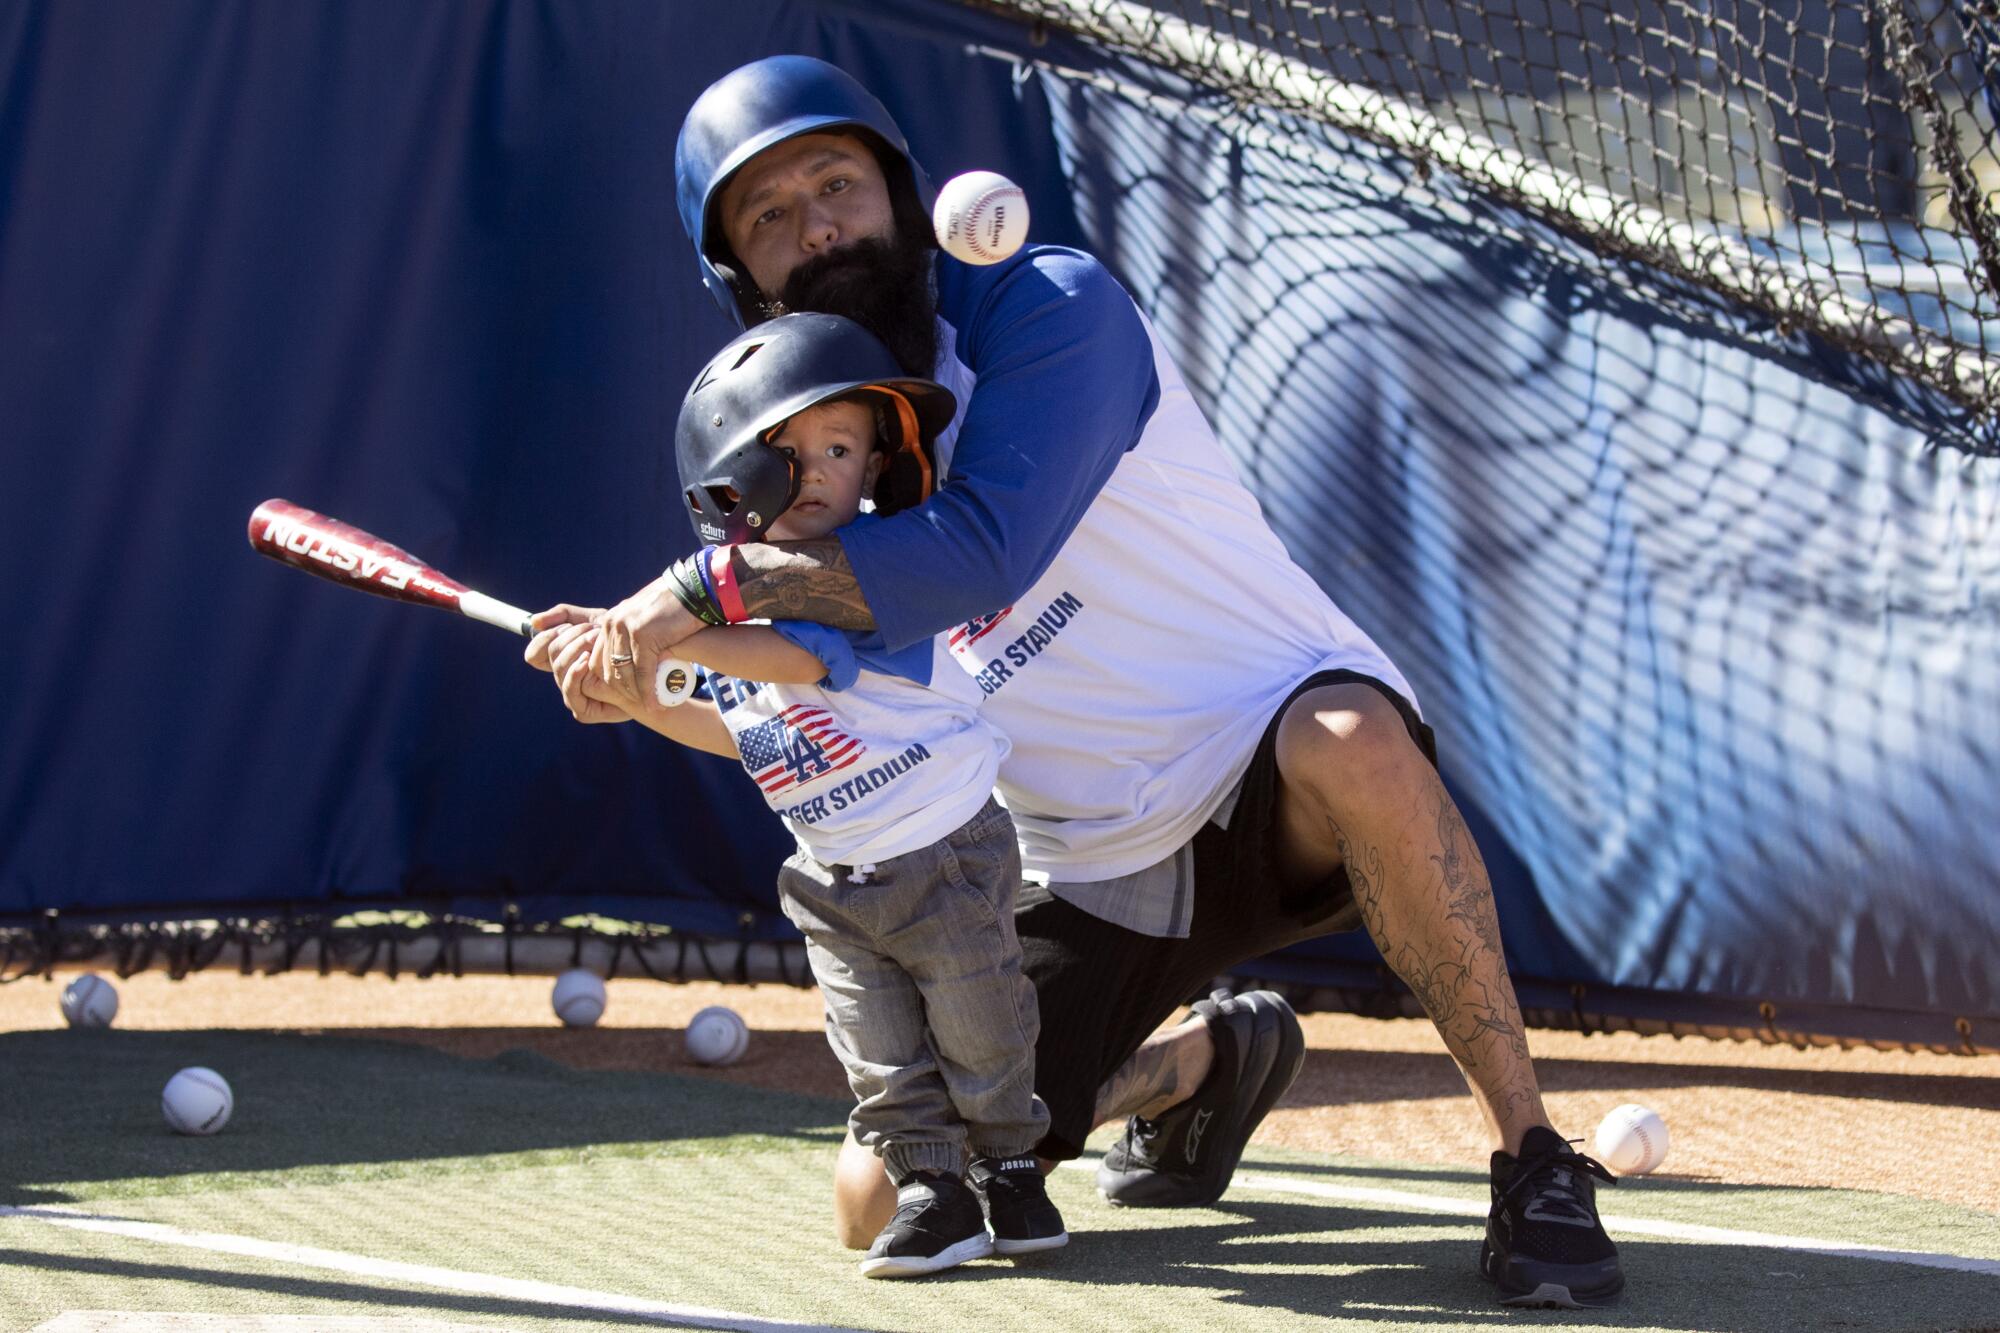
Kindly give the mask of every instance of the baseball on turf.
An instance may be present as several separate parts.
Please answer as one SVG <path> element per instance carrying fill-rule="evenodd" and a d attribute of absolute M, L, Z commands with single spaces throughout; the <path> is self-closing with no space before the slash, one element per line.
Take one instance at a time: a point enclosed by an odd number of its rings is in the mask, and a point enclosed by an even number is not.
<path fill-rule="evenodd" d="M 990 171 L 973 171 L 953 177 L 939 190 L 932 214 L 937 241 L 948 254 L 969 264 L 994 265 L 1014 254 L 1026 239 L 1029 217 L 1027 201 L 1021 188 L 1005 177 Z"/>
<path fill-rule="evenodd" d="M 61 1011 L 69 1026 L 80 1028 L 102 1028 L 110 1025 L 119 1007 L 119 999 L 114 985 L 93 973 L 84 973 L 65 987 L 60 998 Z"/>
<path fill-rule="evenodd" d="M 746 1021 L 733 1010 L 725 1006 L 709 1006 L 698 1012 L 689 1022 L 685 1035 L 686 1050 L 691 1060 L 704 1065 L 729 1065 L 739 1059 L 747 1048 L 749 1036 Z"/>
<path fill-rule="evenodd" d="M 1657 1168 L 1663 1161 L 1668 1148 L 1668 1132 L 1663 1120 L 1656 1111 L 1638 1104 L 1626 1104 L 1618 1107 L 1606 1116 L 1597 1129 L 1595 1139 L 1595 1155 L 1600 1162 L 1620 1176 L 1643 1175 Z"/>
<path fill-rule="evenodd" d="M 200 1136 L 214 1134 L 227 1125 L 233 1110 L 233 1094 L 227 1081 L 214 1071 L 204 1067 L 189 1067 L 178 1071 L 165 1085 L 161 1100 L 163 1114 L 170 1127 L 177 1133 Z"/>
<path fill-rule="evenodd" d="M 551 1000 L 555 1013 L 567 1027 L 586 1027 L 595 1025 L 607 1006 L 607 992 L 603 980 L 586 969 L 577 968 L 566 971 L 557 977 L 552 990 Z"/>

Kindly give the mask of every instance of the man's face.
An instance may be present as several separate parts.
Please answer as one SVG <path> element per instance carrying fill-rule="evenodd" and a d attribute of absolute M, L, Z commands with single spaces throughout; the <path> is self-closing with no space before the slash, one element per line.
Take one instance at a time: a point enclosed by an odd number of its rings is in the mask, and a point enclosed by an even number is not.
<path fill-rule="evenodd" d="M 890 239 L 894 233 L 893 205 L 887 182 L 873 153 L 861 140 L 843 133 L 813 133 L 786 140 L 756 155 L 727 182 L 717 203 L 717 217 L 729 246 L 759 290 L 774 299 L 797 267 L 837 248 L 868 238 Z"/>

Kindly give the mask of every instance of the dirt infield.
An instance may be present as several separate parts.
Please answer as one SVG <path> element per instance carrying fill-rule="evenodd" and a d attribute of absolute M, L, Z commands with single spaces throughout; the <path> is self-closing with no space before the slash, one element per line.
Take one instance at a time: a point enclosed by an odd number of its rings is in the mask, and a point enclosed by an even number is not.
<path fill-rule="evenodd" d="M 1531 1038 L 1551 1114 L 1565 1133 L 1583 1135 L 1622 1101 L 1640 1101 L 1662 1112 L 1673 1143 L 1662 1176 L 1733 1183 L 1873 1189 L 2000 1211 L 2000 1058 L 1778 1047 L 1702 1040 L 1536 1032 Z M 614 979 L 605 1020 L 596 1029 L 563 1030 L 549 1008 L 547 978 L 248 977 L 210 970 L 178 982 L 152 972 L 119 981 L 118 1027 L 158 1030 L 229 1028 L 329 1031 L 413 1041 L 472 1058 L 525 1048 L 579 1068 L 670 1071 L 844 1099 L 848 1090 L 823 1038 L 817 991 Z M 1484 1159 L 1483 1129 L 1457 1073 L 1426 1023 L 1305 1015 L 1309 1052 L 1305 1073 L 1259 1132 L 1258 1142 L 1438 1165 L 1474 1166 Z M 697 1009 L 718 1002 L 738 1010 L 754 1029 L 750 1050 L 740 1064 L 716 1071 L 695 1066 L 684 1057 L 679 1032 Z M 67 974 L 0 985 L 0 1032 L 61 1027 L 57 1002 Z"/>

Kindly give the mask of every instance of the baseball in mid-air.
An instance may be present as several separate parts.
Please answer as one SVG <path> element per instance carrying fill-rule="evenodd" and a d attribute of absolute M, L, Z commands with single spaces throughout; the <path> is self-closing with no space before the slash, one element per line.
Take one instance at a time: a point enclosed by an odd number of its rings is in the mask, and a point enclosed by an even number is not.
<path fill-rule="evenodd" d="M 1663 1162 L 1668 1146 L 1667 1127 L 1658 1112 L 1638 1104 L 1624 1104 L 1611 1111 L 1599 1125 L 1595 1137 L 1595 1156 L 1607 1167 L 1620 1176 L 1643 1175 L 1657 1168 Z"/>
<path fill-rule="evenodd" d="M 1027 236 L 1029 213 L 1024 191 L 1006 177 L 991 171 L 972 171 L 951 178 L 940 188 L 933 210 L 934 227 L 939 246 L 955 258 L 974 265 L 991 265 L 1010 257 L 1021 247 Z"/>
<path fill-rule="evenodd" d="M 607 992 L 604 982 L 588 969 L 574 968 L 559 974 L 552 989 L 551 1002 L 555 1012 L 564 1025 L 572 1027 L 588 1027 L 596 1024 L 607 1006 Z"/>
<path fill-rule="evenodd" d="M 69 1026 L 79 1028 L 102 1028 L 110 1025 L 118 1010 L 119 1000 L 116 988 L 108 981 L 93 973 L 84 973 L 64 987 L 60 1000 L 61 1011 Z"/>
<path fill-rule="evenodd" d="M 744 1054 L 749 1040 L 748 1028 L 744 1018 L 726 1006 L 715 1005 L 702 1009 L 690 1020 L 685 1035 L 685 1047 L 690 1058 L 698 1064 L 718 1066 L 732 1064 Z"/>
<path fill-rule="evenodd" d="M 227 1081 L 214 1071 L 204 1067 L 188 1067 L 177 1072 L 164 1087 L 161 1101 L 163 1114 L 170 1127 L 179 1134 L 202 1136 L 214 1134 L 227 1124 L 233 1111 L 233 1093 Z"/>

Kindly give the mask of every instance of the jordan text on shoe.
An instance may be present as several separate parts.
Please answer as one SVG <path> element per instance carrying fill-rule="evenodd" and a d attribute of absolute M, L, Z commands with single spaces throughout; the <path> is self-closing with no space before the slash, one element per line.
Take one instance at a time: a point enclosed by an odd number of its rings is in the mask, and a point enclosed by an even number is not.
<path fill-rule="evenodd" d="M 996 1252 L 1004 1256 L 1017 1256 L 1066 1246 L 1068 1238 L 1060 1212 L 1047 1196 L 1044 1175 L 1033 1156 L 1004 1158 L 977 1157 L 971 1163 L 970 1176 L 973 1189 L 984 1205 Z"/>

